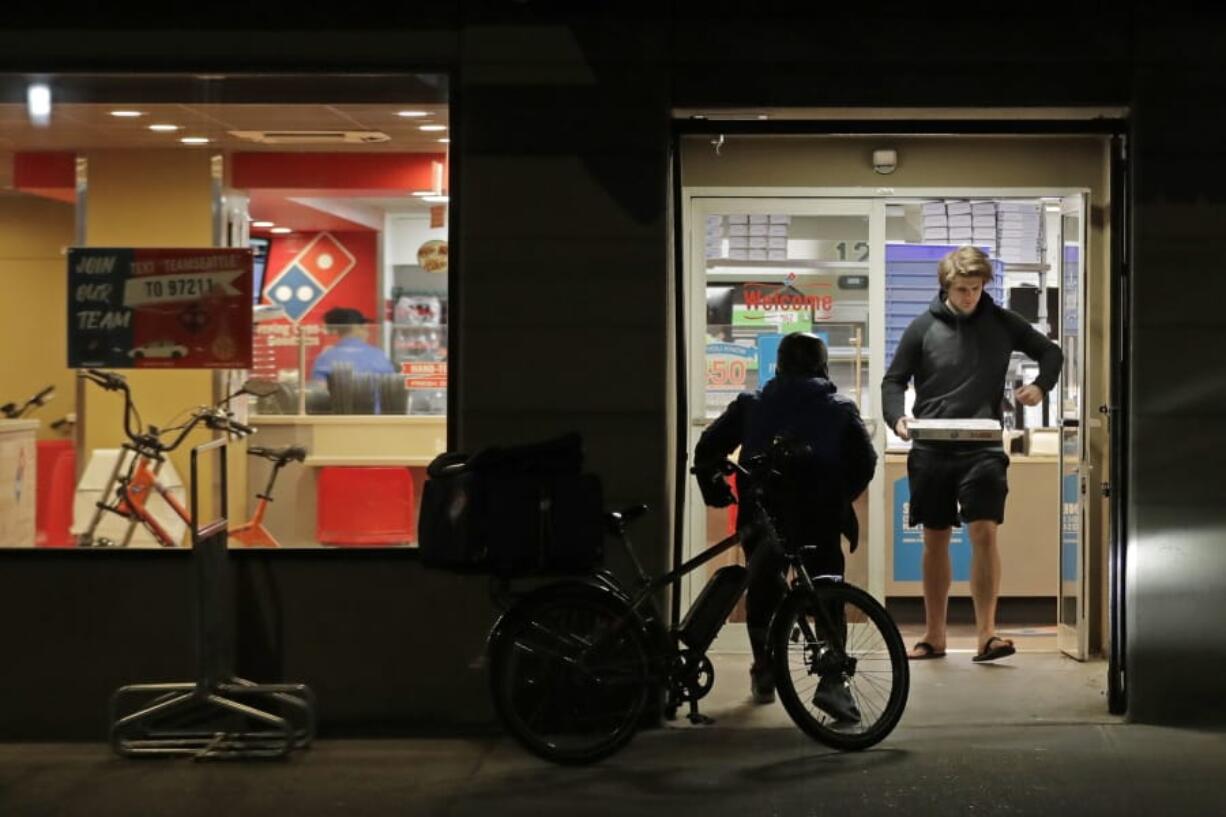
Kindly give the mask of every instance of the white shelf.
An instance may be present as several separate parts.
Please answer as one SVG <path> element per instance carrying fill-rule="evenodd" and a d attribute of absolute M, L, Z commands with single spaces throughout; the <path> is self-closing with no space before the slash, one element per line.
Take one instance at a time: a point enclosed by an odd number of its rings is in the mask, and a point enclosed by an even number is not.
<path fill-rule="evenodd" d="M 761 270 L 793 270 L 798 269 L 837 270 L 841 269 L 866 270 L 870 267 L 868 261 L 825 261 L 809 259 L 795 259 L 768 261 L 754 261 L 717 258 L 705 260 L 709 275 L 714 273 L 710 271 L 716 267 L 739 273 L 740 270 L 756 271 Z"/>

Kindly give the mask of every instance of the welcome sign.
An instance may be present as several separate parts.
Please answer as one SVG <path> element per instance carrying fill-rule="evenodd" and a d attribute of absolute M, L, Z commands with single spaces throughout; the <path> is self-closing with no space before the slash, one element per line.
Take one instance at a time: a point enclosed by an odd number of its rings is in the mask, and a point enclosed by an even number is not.
<path fill-rule="evenodd" d="M 179 249 L 71 248 L 68 255 L 68 367 L 73 368 L 251 368 L 252 355 L 252 252 L 248 249 Z"/>

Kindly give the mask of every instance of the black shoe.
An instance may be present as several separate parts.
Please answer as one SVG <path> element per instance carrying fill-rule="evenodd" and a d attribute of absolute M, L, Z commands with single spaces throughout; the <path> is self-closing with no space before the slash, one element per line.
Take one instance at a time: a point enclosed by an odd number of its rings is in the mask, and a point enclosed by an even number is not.
<path fill-rule="evenodd" d="M 761 705 L 770 704 L 775 701 L 775 685 L 772 673 L 768 670 L 757 671 L 751 668 L 751 694 L 753 703 Z"/>
<path fill-rule="evenodd" d="M 854 724 L 860 722 L 861 714 L 855 702 L 850 689 L 850 685 L 845 676 L 840 673 L 821 677 L 813 699 L 814 705 L 841 724 Z"/>

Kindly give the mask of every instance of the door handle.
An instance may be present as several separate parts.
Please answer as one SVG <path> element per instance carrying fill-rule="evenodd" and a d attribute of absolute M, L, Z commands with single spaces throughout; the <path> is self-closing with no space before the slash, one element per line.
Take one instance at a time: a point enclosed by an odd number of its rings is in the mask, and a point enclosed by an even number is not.
<path fill-rule="evenodd" d="M 1079 428 L 1080 424 L 1079 419 L 1073 418 L 1064 418 L 1061 424 L 1062 428 Z"/>

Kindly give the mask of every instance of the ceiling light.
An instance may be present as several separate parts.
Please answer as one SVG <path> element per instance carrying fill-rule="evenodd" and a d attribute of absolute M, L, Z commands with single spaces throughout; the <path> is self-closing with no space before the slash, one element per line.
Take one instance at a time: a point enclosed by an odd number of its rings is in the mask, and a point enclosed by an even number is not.
<path fill-rule="evenodd" d="M 447 126 L 439 124 L 428 124 L 419 126 L 419 130 L 429 132 L 446 131 Z"/>
<path fill-rule="evenodd" d="M 27 94 L 27 102 L 28 114 L 33 124 L 40 126 L 45 125 L 49 122 L 52 107 L 50 87 L 42 83 L 28 85 Z"/>
<path fill-rule="evenodd" d="M 149 126 L 150 131 L 161 132 L 173 132 L 179 130 L 179 126 L 171 124 L 153 124 Z"/>
<path fill-rule="evenodd" d="M 211 140 L 206 137 L 185 137 L 180 140 L 183 144 L 194 145 L 201 145 L 209 143 Z"/>
<path fill-rule="evenodd" d="M 449 197 L 445 195 L 429 195 L 422 197 L 422 201 L 433 203 L 446 203 L 449 201 Z"/>
<path fill-rule="evenodd" d="M 426 111 L 414 110 L 404 110 L 397 113 L 398 116 L 406 118 L 418 118 L 427 116 L 430 114 Z"/>
<path fill-rule="evenodd" d="M 273 227 L 269 232 L 276 234 L 286 234 L 294 232 L 291 228 L 285 227 Z"/>
<path fill-rule="evenodd" d="M 143 115 L 143 113 L 139 111 L 129 110 L 115 110 L 110 112 L 110 115 L 114 117 L 125 118 L 136 118 Z"/>
<path fill-rule="evenodd" d="M 450 143 L 450 139 L 445 137 L 444 138 L 440 138 L 437 140 L 439 143 L 448 144 Z"/>
<path fill-rule="evenodd" d="M 263 229 L 266 228 L 271 228 L 275 226 L 275 222 L 269 221 L 253 221 L 251 227 Z"/>

